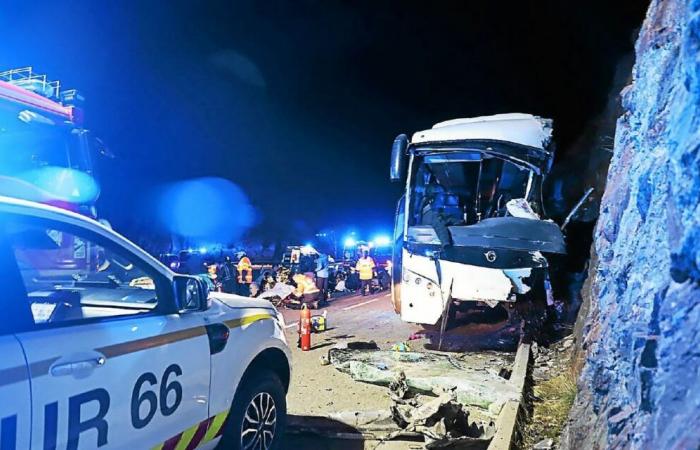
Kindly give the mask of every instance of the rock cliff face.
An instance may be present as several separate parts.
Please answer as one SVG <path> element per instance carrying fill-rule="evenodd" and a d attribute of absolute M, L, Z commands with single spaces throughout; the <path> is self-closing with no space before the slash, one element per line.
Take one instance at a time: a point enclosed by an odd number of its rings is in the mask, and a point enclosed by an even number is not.
<path fill-rule="evenodd" d="M 672 449 L 700 449 L 700 0 L 653 0 L 637 41 L 633 83 L 622 91 L 622 103 L 625 113 L 618 119 L 614 151 L 594 238 L 595 263 L 591 265 L 588 287 L 591 302 L 584 329 L 582 346 L 585 363 L 579 383 L 580 391 L 571 414 L 571 422 L 562 439 L 562 447 L 571 449 L 617 447 Z"/>

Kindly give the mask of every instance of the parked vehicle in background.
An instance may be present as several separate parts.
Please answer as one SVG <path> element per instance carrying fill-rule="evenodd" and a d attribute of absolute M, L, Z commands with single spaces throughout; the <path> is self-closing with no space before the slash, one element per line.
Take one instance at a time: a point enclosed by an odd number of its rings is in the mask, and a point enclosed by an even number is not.
<path fill-rule="evenodd" d="M 407 322 L 434 325 L 457 309 L 471 305 L 506 306 L 541 307 L 551 296 L 549 273 L 554 256 L 566 253 L 564 237 L 559 227 L 547 219 L 542 203 L 542 183 L 552 164 L 554 153 L 551 141 L 552 121 L 527 114 L 502 114 L 491 116 L 452 120 L 436 124 L 433 128 L 415 133 L 410 141 L 405 134 L 398 136 L 392 145 L 391 181 L 405 180 L 405 191 L 397 206 L 394 237 L 392 299 L 396 311 Z"/>

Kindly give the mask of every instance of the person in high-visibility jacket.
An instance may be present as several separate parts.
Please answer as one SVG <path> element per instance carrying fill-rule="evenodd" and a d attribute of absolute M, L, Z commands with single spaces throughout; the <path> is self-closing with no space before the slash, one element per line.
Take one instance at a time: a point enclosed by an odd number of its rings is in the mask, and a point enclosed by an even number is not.
<path fill-rule="evenodd" d="M 250 286 L 253 281 L 253 272 L 251 260 L 247 256 L 245 252 L 241 252 L 239 261 L 237 267 L 238 276 L 237 278 L 239 290 L 238 295 L 249 296 L 250 294 Z"/>
<path fill-rule="evenodd" d="M 366 296 L 369 292 L 371 286 L 371 282 L 374 276 L 374 270 L 376 266 L 374 261 L 369 255 L 369 251 L 365 251 L 362 256 L 358 261 L 355 268 L 359 273 L 359 277 L 361 282 L 361 292 L 363 296 Z"/>

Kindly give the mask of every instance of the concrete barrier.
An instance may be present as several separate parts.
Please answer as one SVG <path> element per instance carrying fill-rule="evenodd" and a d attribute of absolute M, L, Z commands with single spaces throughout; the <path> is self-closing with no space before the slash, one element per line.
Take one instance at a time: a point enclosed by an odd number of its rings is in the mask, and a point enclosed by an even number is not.
<path fill-rule="evenodd" d="M 510 450 L 513 446 L 513 442 L 516 436 L 517 424 L 521 414 L 524 390 L 528 369 L 530 354 L 530 344 L 520 344 L 517 351 L 511 374 L 510 380 L 517 388 L 520 393 L 520 398 L 517 400 L 509 400 L 503 407 L 496 421 L 496 432 L 487 450 Z"/>

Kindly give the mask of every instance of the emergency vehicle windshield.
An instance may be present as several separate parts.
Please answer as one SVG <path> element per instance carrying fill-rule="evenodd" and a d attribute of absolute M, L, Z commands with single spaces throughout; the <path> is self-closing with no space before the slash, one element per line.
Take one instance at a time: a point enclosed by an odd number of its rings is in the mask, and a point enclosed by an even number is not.
<path fill-rule="evenodd" d="M 42 202 L 60 201 L 72 204 L 93 205 L 99 195 L 99 188 L 91 162 L 89 144 L 85 130 L 25 110 L 18 113 L 14 111 L 0 110 L 0 194 Z"/>
<path fill-rule="evenodd" d="M 18 114 L 6 111 L 0 111 L 0 175 L 13 175 L 20 174 L 26 171 L 47 166 L 54 166 L 70 168 L 90 173 L 92 170 L 87 152 L 82 148 L 79 129 L 56 123 L 50 119 L 29 111 L 23 111 Z"/>
<path fill-rule="evenodd" d="M 3 224 L 0 237 L 10 244 L 23 280 L 26 293 L 36 323 L 51 322 L 143 313 L 153 310 L 157 304 L 157 293 L 155 277 L 147 272 L 141 264 L 134 264 L 134 259 L 105 242 L 78 234 L 70 229 L 59 229 L 43 225 L 41 221 L 31 223 L 0 217 Z"/>

